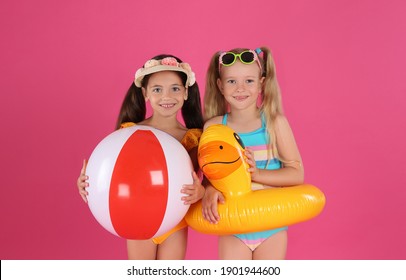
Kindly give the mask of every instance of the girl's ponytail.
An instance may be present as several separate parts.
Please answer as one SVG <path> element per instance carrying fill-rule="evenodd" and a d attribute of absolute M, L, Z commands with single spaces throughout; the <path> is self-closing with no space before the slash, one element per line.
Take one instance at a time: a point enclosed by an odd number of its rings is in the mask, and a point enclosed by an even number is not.
<path fill-rule="evenodd" d="M 122 104 L 116 124 L 116 129 L 119 129 L 122 123 L 128 122 L 132 122 L 136 123 L 140 122 L 144 120 L 146 116 L 146 109 L 145 100 L 141 88 L 136 87 L 133 82 L 127 92 Z"/>

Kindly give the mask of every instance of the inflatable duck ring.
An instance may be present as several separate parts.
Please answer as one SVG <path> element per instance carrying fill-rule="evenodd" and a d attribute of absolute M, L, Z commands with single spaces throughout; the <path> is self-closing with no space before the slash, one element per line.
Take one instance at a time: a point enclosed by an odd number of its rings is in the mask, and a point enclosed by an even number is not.
<path fill-rule="evenodd" d="M 268 188 L 252 191 L 251 186 L 251 176 L 247 170 L 249 166 L 245 161 L 244 146 L 239 136 L 229 127 L 220 124 L 210 126 L 202 133 L 198 149 L 198 156 L 199 164 L 204 174 L 211 184 L 225 196 L 225 203 L 217 205 L 220 218 L 218 224 L 212 224 L 203 218 L 201 201 L 192 205 L 184 218 L 191 228 L 201 233 L 221 235 L 235 234 L 268 230 L 303 222 L 315 217 L 323 210 L 325 203 L 325 196 L 317 187 L 307 184 L 281 188 Z"/>

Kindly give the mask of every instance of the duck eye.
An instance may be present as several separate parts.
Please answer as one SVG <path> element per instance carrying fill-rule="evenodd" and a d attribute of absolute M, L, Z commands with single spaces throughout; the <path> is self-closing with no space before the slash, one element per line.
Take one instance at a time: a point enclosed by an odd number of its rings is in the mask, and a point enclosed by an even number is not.
<path fill-rule="evenodd" d="M 237 141 L 244 150 L 245 148 L 244 142 L 243 144 L 241 137 L 240 139 L 240 137 L 237 133 L 234 133 L 234 136 Z"/>
<path fill-rule="evenodd" d="M 221 145 L 219 147 L 221 151 L 223 148 L 223 146 Z"/>

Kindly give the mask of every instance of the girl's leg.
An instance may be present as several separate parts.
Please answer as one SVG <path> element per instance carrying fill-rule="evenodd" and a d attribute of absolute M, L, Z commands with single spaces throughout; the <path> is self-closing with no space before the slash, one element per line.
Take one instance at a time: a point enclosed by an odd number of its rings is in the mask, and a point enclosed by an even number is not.
<path fill-rule="evenodd" d="M 163 243 L 158 245 L 157 256 L 157 260 L 184 260 L 186 252 L 187 245 L 188 231 L 187 227 L 172 233 Z"/>
<path fill-rule="evenodd" d="M 218 242 L 218 249 L 219 259 L 224 260 L 251 260 L 252 258 L 252 253 L 251 249 L 244 244 L 241 240 L 236 237 L 232 235 L 229 235 L 225 236 L 220 236 Z"/>
<path fill-rule="evenodd" d="M 155 260 L 157 255 L 157 245 L 152 242 L 152 240 L 127 240 L 127 245 L 128 259 L 131 260 Z"/>
<path fill-rule="evenodd" d="M 280 260 L 285 259 L 286 255 L 287 247 L 287 231 L 283 230 L 271 236 L 265 240 L 262 244 L 257 247 L 253 253 L 253 259 L 258 260 Z"/>

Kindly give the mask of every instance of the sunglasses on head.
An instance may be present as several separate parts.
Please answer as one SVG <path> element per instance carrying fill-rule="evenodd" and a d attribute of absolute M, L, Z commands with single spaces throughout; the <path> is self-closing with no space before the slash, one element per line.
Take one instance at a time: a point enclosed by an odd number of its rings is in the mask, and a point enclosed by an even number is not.
<path fill-rule="evenodd" d="M 220 54 L 219 59 L 219 72 L 220 70 L 220 65 L 229 66 L 233 65 L 238 57 L 243 64 L 251 64 L 256 61 L 257 61 L 262 73 L 262 67 L 257 54 L 255 51 L 251 50 L 247 50 L 237 54 L 232 52 L 224 52 Z"/>

